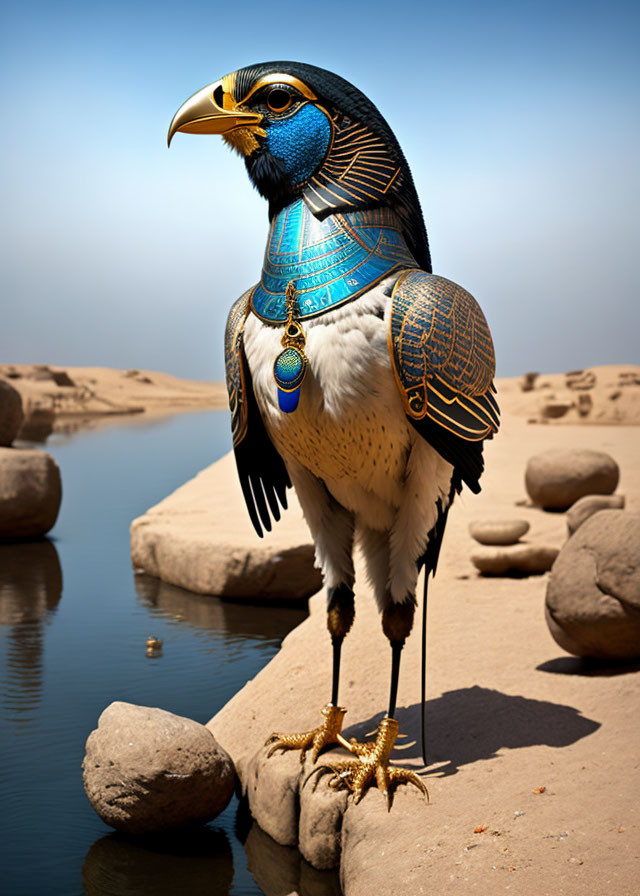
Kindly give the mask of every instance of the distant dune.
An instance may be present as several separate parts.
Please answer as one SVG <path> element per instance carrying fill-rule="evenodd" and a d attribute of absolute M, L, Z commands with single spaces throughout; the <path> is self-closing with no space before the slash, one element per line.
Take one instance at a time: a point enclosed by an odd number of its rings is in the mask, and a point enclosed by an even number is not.
<path fill-rule="evenodd" d="M 157 414 L 200 408 L 227 408 L 225 383 L 184 380 L 165 373 L 138 369 L 122 370 L 103 367 L 77 367 L 38 365 L 0 364 L 0 376 L 10 382 L 21 393 L 27 429 L 44 425 L 58 429 L 67 425 L 79 425 L 118 415 Z M 640 425 L 640 365 L 608 365 L 554 374 L 528 373 L 520 377 L 497 379 L 499 402 L 504 413 L 524 418 L 530 423 L 620 425 Z"/>
<path fill-rule="evenodd" d="M 530 423 L 592 424 L 605 425 L 640 425 L 640 365 L 607 365 L 555 374 L 528 373 L 520 377 L 497 379 L 499 403 L 503 412 L 526 418 Z"/>
<path fill-rule="evenodd" d="M 226 389 L 222 383 L 185 380 L 160 372 L 132 369 L 127 371 L 103 367 L 69 367 L 37 365 L 2 364 L 0 368 L 0 376 L 9 381 L 21 394 L 27 427 L 45 426 L 59 419 L 70 421 L 89 420 L 117 415 L 164 413 L 180 410 L 227 407 Z"/>

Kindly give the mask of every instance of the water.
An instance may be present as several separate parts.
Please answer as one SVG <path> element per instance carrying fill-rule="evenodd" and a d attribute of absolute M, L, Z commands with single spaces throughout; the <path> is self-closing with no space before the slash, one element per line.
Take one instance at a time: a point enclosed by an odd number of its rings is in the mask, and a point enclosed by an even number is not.
<path fill-rule="evenodd" d="M 158 707 L 205 722 L 276 653 L 283 636 L 304 618 L 307 608 L 234 605 L 167 586 L 147 576 L 134 576 L 129 561 L 129 522 L 230 448 L 227 412 L 198 412 L 152 422 L 139 421 L 64 437 L 53 436 L 45 447 L 59 462 L 63 481 L 63 505 L 50 541 L 0 545 L 0 844 L 2 893 L 15 896 L 87 894 L 94 896 L 141 894 L 286 894 L 293 890 L 338 893 L 335 877 L 312 871 L 295 850 L 279 847 L 245 817 L 234 798 L 227 811 L 196 836 L 143 845 L 112 834 L 91 809 L 82 789 L 81 768 L 85 741 L 103 709 L 114 699 Z M 147 658 L 145 643 L 150 634 L 164 641 L 161 657 Z"/>

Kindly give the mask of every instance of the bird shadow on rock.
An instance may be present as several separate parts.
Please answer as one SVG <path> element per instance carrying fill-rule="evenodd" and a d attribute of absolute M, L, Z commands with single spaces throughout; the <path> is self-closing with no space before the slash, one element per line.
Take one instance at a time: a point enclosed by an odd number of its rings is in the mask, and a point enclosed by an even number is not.
<path fill-rule="evenodd" d="M 573 707 L 504 693 L 478 686 L 448 691 L 426 703 L 426 746 L 428 763 L 427 770 L 442 777 L 457 773 L 461 766 L 493 758 L 503 749 L 514 749 L 539 745 L 558 747 L 567 746 L 593 733 L 600 727 L 600 723 L 585 717 Z M 405 759 L 422 758 L 419 703 L 396 711 L 400 732 L 407 735 L 408 749 L 393 751 L 392 759 L 400 763 Z M 360 740 L 378 724 L 384 714 L 379 714 L 344 731 L 345 736 Z"/>
<path fill-rule="evenodd" d="M 177 893 L 194 896 L 205 892 L 211 896 L 228 896 L 233 884 L 234 870 L 232 849 L 224 829 L 205 827 L 177 833 L 151 837 L 132 837 L 117 833 L 106 835 L 95 842 L 88 851 L 82 869 L 83 890 L 89 896 L 173 896 Z"/>
<path fill-rule="evenodd" d="M 536 667 L 537 671 L 566 675 L 579 675 L 589 677 L 608 677 L 640 671 L 640 660 L 622 659 L 618 660 L 571 656 L 563 656 L 544 662 Z"/>

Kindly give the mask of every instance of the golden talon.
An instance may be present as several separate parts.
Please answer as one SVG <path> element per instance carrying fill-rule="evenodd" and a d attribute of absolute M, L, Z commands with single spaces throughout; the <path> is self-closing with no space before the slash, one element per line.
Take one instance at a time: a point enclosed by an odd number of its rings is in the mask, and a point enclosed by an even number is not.
<path fill-rule="evenodd" d="M 295 734 L 286 734 L 274 733 L 266 740 L 265 745 L 270 747 L 267 753 L 267 758 L 271 757 L 278 749 L 283 751 L 295 749 L 300 750 L 300 762 L 304 763 L 306 756 L 307 750 L 311 749 L 312 761 L 315 763 L 321 750 L 326 746 L 333 743 L 347 744 L 341 736 L 342 726 L 346 709 L 328 703 L 322 710 L 325 720 L 323 724 L 307 732 Z"/>
<path fill-rule="evenodd" d="M 415 740 L 401 745 L 395 744 L 393 748 L 393 750 L 405 750 L 410 748 L 416 745 L 416 741 Z"/>
<path fill-rule="evenodd" d="M 398 734 L 398 724 L 396 720 L 386 717 L 380 722 L 375 742 L 358 743 L 353 738 L 350 745 L 355 758 L 326 763 L 319 767 L 317 771 L 331 772 L 332 776 L 328 782 L 330 787 L 335 788 L 344 783 L 352 793 L 356 804 L 361 800 L 368 787 L 375 782 L 385 799 L 389 810 L 391 805 L 391 793 L 399 783 L 410 783 L 416 786 L 428 800 L 429 796 L 425 784 L 414 771 L 390 765 L 389 758 Z M 414 744 L 403 745 L 404 749 Z"/>

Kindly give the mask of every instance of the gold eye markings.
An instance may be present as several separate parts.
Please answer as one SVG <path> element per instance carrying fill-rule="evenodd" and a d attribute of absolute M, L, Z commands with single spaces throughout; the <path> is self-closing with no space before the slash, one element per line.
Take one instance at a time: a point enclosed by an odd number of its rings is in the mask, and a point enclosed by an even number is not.
<path fill-rule="evenodd" d="M 268 108 L 275 113 L 281 113 L 290 108 L 293 103 L 293 97 L 290 91 L 284 87 L 278 85 L 271 88 L 266 99 Z"/>

